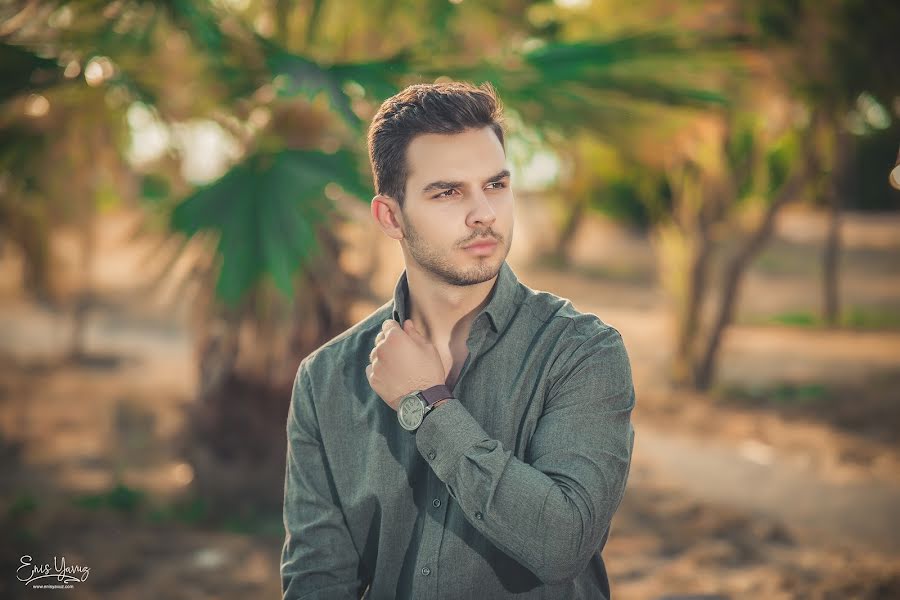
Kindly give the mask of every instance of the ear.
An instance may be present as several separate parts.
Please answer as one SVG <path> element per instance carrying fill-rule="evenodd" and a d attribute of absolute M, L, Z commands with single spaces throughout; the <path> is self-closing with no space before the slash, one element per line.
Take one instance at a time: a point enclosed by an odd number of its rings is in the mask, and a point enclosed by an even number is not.
<path fill-rule="evenodd" d="M 403 239 L 404 235 L 399 221 L 400 209 L 399 205 L 395 199 L 385 195 L 379 194 L 374 196 L 371 202 L 371 212 L 374 219 L 380 228 L 390 237 L 397 240 Z"/>

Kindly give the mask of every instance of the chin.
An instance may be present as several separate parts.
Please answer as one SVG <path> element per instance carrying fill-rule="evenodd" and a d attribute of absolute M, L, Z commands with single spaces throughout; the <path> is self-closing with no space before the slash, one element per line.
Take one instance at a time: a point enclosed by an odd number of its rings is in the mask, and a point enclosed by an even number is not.
<path fill-rule="evenodd" d="M 458 279 L 467 280 L 469 285 L 473 285 L 479 283 L 490 280 L 498 274 L 507 254 L 503 253 L 495 253 L 494 255 L 483 257 L 469 257 L 465 264 L 460 265 L 457 271 Z"/>

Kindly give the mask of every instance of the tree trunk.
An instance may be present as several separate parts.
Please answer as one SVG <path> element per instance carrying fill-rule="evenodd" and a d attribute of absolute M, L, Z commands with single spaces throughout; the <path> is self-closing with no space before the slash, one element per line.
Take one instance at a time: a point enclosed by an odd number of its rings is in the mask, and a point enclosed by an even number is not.
<path fill-rule="evenodd" d="M 84 360 L 87 356 L 85 339 L 88 317 L 93 304 L 92 269 L 96 247 L 96 226 L 95 217 L 92 213 L 85 215 L 82 225 L 80 266 L 81 276 L 80 288 L 74 301 L 72 312 L 72 331 L 69 346 L 68 359 L 75 361 Z"/>
<path fill-rule="evenodd" d="M 572 163 L 572 173 L 568 184 L 563 191 L 564 198 L 572 201 L 571 211 L 567 214 L 556 241 L 555 247 L 549 256 L 556 265 L 564 266 L 569 264 L 570 258 L 571 246 L 588 210 L 589 200 L 591 192 L 595 183 L 591 176 L 589 167 L 585 163 L 585 159 L 576 146 L 569 153 Z"/>
<path fill-rule="evenodd" d="M 830 194 L 828 217 L 828 229 L 823 252 L 823 284 L 824 306 L 823 321 L 830 327 L 837 327 L 839 313 L 838 268 L 840 245 L 841 201 L 839 192 L 832 190 Z"/>
<path fill-rule="evenodd" d="M 768 207 L 759 226 L 728 263 L 725 269 L 722 287 L 723 291 L 705 348 L 695 370 L 695 386 L 698 391 L 708 390 L 711 385 L 716 365 L 717 356 L 725 329 L 732 323 L 737 300 L 746 270 L 752 260 L 764 246 L 774 230 L 776 216 L 783 207 L 797 196 L 808 178 L 809 169 L 800 169 L 782 187 L 775 199 Z"/>
<path fill-rule="evenodd" d="M 213 512 L 253 511 L 260 509 L 277 509 L 283 500 L 284 429 L 294 375 L 301 359 L 324 342 L 350 327 L 350 307 L 358 298 L 371 298 L 364 282 L 340 269 L 341 240 L 333 233 L 334 229 L 326 225 L 317 233 L 318 252 L 297 278 L 293 300 L 288 302 L 277 296 L 266 297 L 258 286 L 239 308 L 229 310 L 217 309 L 217 317 L 204 319 L 198 346 L 199 382 L 198 396 L 191 408 L 182 443 L 182 453 L 194 469 L 193 490 L 208 502 Z M 205 286 L 211 295 L 214 277 Z"/>
<path fill-rule="evenodd" d="M 828 229 L 823 252 L 823 287 L 824 309 L 823 320 L 830 327 L 836 327 L 839 322 L 840 311 L 839 294 L 839 261 L 841 245 L 840 233 L 843 202 L 843 196 L 847 191 L 846 181 L 849 172 L 853 138 L 839 123 L 833 123 L 836 143 L 835 160 L 831 174 L 828 179 L 829 213 Z"/>
<path fill-rule="evenodd" d="M 708 274 L 712 251 L 712 243 L 710 235 L 710 220 L 701 208 L 704 191 L 704 184 L 701 171 L 691 164 L 684 164 L 668 172 L 674 201 L 673 222 L 656 231 L 662 244 L 657 253 L 669 262 L 660 266 L 661 279 L 677 303 L 675 314 L 675 337 L 674 352 L 670 369 L 671 382 L 676 386 L 692 386 L 694 381 L 694 366 L 698 339 L 700 334 L 703 309 L 708 287 Z"/>
<path fill-rule="evenodd" d="M 711 245 L 709 237 L 705 231 L 699 236 L 699 242 L 691 247 L 690 260 L 686 293 L 681 308 L 681 316 L 678 320 L 675 347 L 676 351 L 672 367 L 673 383 L 680 386 L 693 386 L 695 378 L 694 367 L 697 343 L 700 332 L 702 309 L 707 294 L 709 265 L 711 256 Z"/>
<path fill-rule="evenodd" d="M 587 200 L 584 196 L 577 198 L 562 227 L 551 256 L 555 265 L 568 265 L 570 260 L 571 247 L 577 232 L 583 221 L 586 212 Z"/>

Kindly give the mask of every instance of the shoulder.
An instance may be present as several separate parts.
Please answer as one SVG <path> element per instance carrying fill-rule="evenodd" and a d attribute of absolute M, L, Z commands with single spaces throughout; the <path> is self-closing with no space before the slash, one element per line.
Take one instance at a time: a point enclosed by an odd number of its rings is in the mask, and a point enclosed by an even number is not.
<path fill-rule="evenodd" d="M 553 359 L 550 364 L 549 379 L 555 380 L 587 366 L 607 374 L 614 373 L 621 377 L 631 379 L 631 368 L 623 337 L 617 328 L 603 320 L 596 313 L 579 311 L 570 300 L 552 293 L 527 288 L 522 305 L 524 318 L 535 319 L 543 324 L 543 335 L 552 336 L 554 343 Z"/>
<path fill-rule="evenodd" d="M 553 325 L 553 329 L 564 331 L 567 345 L 572 346 L 594 339 L 610 339 L 617 338 L 621 341 L 621 335 L 615 327 L 605 322 L 597 314 L 579 311 L 569 299 L 546 291 L 535 290 L 524 286 L 524 295 L 521 305 L 528 318 Z"/>

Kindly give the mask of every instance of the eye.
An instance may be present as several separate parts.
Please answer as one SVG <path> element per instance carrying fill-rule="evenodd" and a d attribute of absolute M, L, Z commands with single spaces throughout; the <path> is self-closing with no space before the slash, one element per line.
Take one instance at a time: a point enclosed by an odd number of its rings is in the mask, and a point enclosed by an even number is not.
<path fill-rule="evenodd" d="M 451 192 L 455 192 L 457 190 L 454 188 L 453 188 L 446 190 L 433 197 L 436 198 L 445 197 L 449 197 L 451 194 L 452 196 Z"/>
<path fill-rule="evenodd" d="M 502 189 L 506 187 L 505 183 L 501 181 L 496 181 L 498 182 L 493 182 L 489 184 L 489 186 L 493 186 L 495 185 L 500 187 L 492 188 L 493 189 Z"/>

